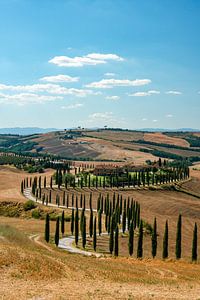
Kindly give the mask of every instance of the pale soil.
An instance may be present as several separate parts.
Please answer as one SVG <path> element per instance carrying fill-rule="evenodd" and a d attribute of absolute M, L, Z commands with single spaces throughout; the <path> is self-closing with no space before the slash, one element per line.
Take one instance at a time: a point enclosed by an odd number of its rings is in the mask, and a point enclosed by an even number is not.
<path fill-rule="evenodd" d="M 145 133 L 144 136 L 144 140 L 147 141 L 159 143 L 161 143 L 173 145 L 184 147 L 189 147 L 189 143 L 185 140 L 181 138 L 170 137 L 162 133 L 158 132 L 154 133 Z"/>

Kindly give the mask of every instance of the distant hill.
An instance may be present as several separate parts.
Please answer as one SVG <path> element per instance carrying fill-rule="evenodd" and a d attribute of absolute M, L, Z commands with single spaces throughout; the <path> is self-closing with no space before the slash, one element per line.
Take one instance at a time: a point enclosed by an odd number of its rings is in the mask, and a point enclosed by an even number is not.
<path fill-rule="evenodd" d="M 138 129 L 139 131 L 154 132 L 198 132 L 200 131 L 199 129 L 187 128 L 170 129 L 165 128 L 141 128 L 143 129 Z"/>
<path fill-rule="evenodd" d="M 43 134 L 44 133 L 55 131 L 59 131 L 61 129 L 51 128 L 47 128 L 31 127 L 15 127 L 13 128 L 0 128 L 0 134 L 14 134 L 25 135 L 29 135 L 39 133 Z"/>

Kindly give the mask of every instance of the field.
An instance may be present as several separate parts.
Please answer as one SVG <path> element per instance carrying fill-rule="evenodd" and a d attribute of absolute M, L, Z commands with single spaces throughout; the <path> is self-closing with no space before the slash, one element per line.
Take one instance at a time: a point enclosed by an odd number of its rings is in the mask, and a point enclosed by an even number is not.
<path fill-rule="evenodd" d="M 120 257 L 116 258 L 108 256 L 104 258 L 85 257 L 81 255 L 72 254 L 56 248 L 53 243 L 48 244 L 44 242 L 44 220 L 33 219 L 29 216 L 17 218 L 0 217 L 0 275 L 0 294 L 3 299 L 111 299 L 199 299 L 200 289 L 200 273 L 199 264 L 190 264 L 192 233 L 195 220 L 200 227 L 199 219 L 200 213 L 200 206 L 199 199 L 183 192 L 164 190 L 142 190 L 127 191 L 123 192 L 126 197 L 131 196 L 141 204 L 141 213 L 143 218 L 151 224 L 156 216 L 158 223 L 158 255 L 156 259 L 151 260 L 150 236 L 144 236 L 144 260 L 138 260 L 127 256 L 127 239 L 124 237 L 119 250 Z M 27 174 L 12 167 L 1 166 L 0 171 L 0 177 L 1 187 L 0 200 L 25 202 L 25 198 L 19 193 L 20 182 Z M 181 212 L 183 216 L 183 258 L 179 261 L 174 261 L 174 253 L 177 216 Z M 169 259 L 165 261 L 160 260 L 164 225 L 166 219 L 169 220 Z M 192 189 L 199 194 L 200 173 L 198 165 L 191 167 L 191 180 L 185 183 L 182 188 Z M 106 238 L 100 238 L 97 242 L 97 252 L 106 242 Z M 53 241 L 55 229 L 55 222 L 51 221 L 51 240 Z M 66 222 L 66 232 L 70 233 L 70 223 Z M 44 174 L 48 177 L 52 174 L 53 170 L 49 170 Z M 70 215 L 70 210 L 65 211 Z"/>
<path fill-rule="evenodd" d="M 194 132 L 154 132 L 156 133 L 136 131 L 112 129 L 84 130 L 74 130 L 54 132 L 43 134 L 39 134 L 31 136 L 0 136 L 0 148 L 5 151 L 7 146 L 11 152 L 20 153 L 20 151 L 28 153 L 44 155 L 48 154 L 62 157 L 68 159 L 94 161 L 130 162 L 138 165 L 143 163 L 147 160 L 154 160 L 161 156 L 161 157 L 171 159 L 180 159 L 189 157 L 193 161 L 198 161 L 200 157 L 200 142 L 199 133 Z"/>

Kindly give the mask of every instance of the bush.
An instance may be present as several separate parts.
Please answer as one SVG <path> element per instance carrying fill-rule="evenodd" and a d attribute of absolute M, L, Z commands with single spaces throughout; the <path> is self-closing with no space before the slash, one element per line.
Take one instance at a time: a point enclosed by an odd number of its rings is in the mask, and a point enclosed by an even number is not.
<path fill-rule="evenodd" d="M 31 200 L 29 200 L 25 203 L 24 203 L 23 207 L 24 205 L 24 210 L 26 211 L 31 210 L 37 207 L 37 205 Z"/>
<path fill-rule="evenodd" d="M 40 219 L 41 217 L 40 211 L 38 209 L 34 209 L 32 212 L 32 217 L 36 219 Z"/>

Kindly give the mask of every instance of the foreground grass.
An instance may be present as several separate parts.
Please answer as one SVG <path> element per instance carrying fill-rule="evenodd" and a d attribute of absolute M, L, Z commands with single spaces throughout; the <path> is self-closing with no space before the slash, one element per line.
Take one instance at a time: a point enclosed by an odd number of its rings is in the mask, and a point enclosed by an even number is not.
<path fill-rule="evenodd" d="M 198 264 L 190 264 L 184 261 L 177 262 L 172 260 L 164 261 L 157 259 L 154 260 L 150 259 L 138 260 L 130 258 L 121 257 L 115 258 L 111 257 L 98 259 L 79 255 L 70 254 L 57 248 L 52 244 L 46 244 L 43 239 L 44 221 L 28 219 L 20 219 L 0 217 L 0 286 L 1 284 L 0 296 L 4 299 L 32 299 L 36 297 L 44 299 L 147 299 L 189 299 L 198 299 L 200 287 L 200 269 Z M 54 224 L 52 224 L 52 232 L 54 232 Z M 70 230 L 67 226 L 66 231 Z"/>

